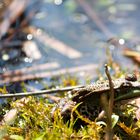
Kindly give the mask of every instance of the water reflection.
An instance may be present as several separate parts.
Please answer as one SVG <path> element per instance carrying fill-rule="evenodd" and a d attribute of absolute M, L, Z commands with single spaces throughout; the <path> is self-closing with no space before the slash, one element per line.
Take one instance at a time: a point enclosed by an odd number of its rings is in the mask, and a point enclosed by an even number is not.
<path fill-rule="evenodd" d="M 124 45 L 125 44 L 125 40 L 123 39 L 119 39 L 119 43 L 120 45 Z"/>
<path fill-rule="evenodd" d="M 59 5 L 61 5 L 63 1 L 64 0 L 54 0 L 54 4 Z"/>
<path fill-rule="evenodd" d="M 107 56 L 106 51 L 108 47 L 113 56 L 113 60 L 118 62 L 122 66 L 131 68 L 131 65 L 135 65 L 127 58 L 122 55 L 123 48 L 134 48 L 134 43 L 137 51 L 140 51 L 139 42 L 139 32 L 138 30 L 140 25 L 137 20 L 139 17 L 139 4 L 138 6 L 139 1 L 137 0 L 133 2 L 129 0 L 124 1 L 108 0 L 105 1 L 101 0 L 65 0 L 67 1 L 59 0 L 42 0 L 38 2 L 40 3 L 38 10 L 33 17 L 31 23 L 31 27 L 28 32 L 23 33 L 18 31 L 14 37 L 19 40 L 25 41 L 26 45 L 20 46 L 22 48 L 22 52 L 17 52 L 18 49 L 11 51 L 13 53 L 3 52 L 1 59 L 2 60 L 1 65 L 5 66 L 7 61 L 12 60 L 17 61 L 17 56 L 19 57 L 23 56 L 21 64 L 17 63 L 17 65 L 8 65 L 10 69 L 14 69 L 21 68 L 29 66 L 55 62 L 60 65 L 57 68 L 59 72 L 65 69 L 72 69 L 87 66 L 92 64 L 97 66 L 96 68 L 104 65 L 105 62 L 107 62 Z M 56 68 L 50 70 L 55 73 Z M 34 55 L 36 52 L 40 52 L 38 54 Z M 106 42 L 109 38 L 111 41 Z M 129 66 L 125 65 L 129 63 Z M 80 73 L 83 73 L 82 69 Z M 28 43 L 33 43 L 31 44 L 26 44 Z M 33 50 L 31 49 L 36 48 Z"/>
<path fill-rule="evenodd" d="M 33 35 L 32 34 L 28 34 L 27 36 L 27 40 L 32 40 L 33 39 Z"/>
<path fill-rule="evenodd" d="M 33 60 L 30 58 L 26 57 L 25 59 L 24 57 L 24 62 L 28 63 L 32 63 Z"/>

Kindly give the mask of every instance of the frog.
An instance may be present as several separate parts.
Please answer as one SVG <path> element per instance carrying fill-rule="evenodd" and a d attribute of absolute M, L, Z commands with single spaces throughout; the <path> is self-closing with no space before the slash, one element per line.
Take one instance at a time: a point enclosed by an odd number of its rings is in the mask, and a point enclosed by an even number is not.
<path fill-rule="evenodd" d="M 71 119 L 71 115 L 73 115 L 75 119 L 76 117 L 77 119 L 77 115 L 74 110 L 78 111 L 79 115 L 80 115 L 84 118 L 86 118 L 90 120 L 91 121 L 95 121 L 95 119 L 99 117 L 100 114 L 103 110 L 103 104 L 101 99 L 102 95 L 106 95 L 107 99 L 109 99 L 110 89 L 109 80 L 102 81 L 98 80 L 98 81 L 92 84 L 84 86 L 84 87 L 74 89 L 66 94 L 66 96 L 59 101 L 53 108 L 51 112 L 52 118 L 53 118 L 56 111 L 58 110 L 64 121 L 65 122 L 69 121 Z M 112 80 L 114 93 L 114 99 L 114 104 L 118 103 L 121 100 L 115 100 L 116 99 L 118 99 L 124 95 L 129 95 L 132 94 L 132 91 L 137 90 L 139 90 L 140 92 L 140 82 L 138 81 L 136 76 L 131 74 L 129 74 L 123 78 L 119 78 L 114 80 Z M 122 100 L 126 100 L 124 99 L 128 97 L 126 96 L 125 97 L 120 99 Z M 133 97 L 130 98 L 136 98 L 134 94 Z"/>

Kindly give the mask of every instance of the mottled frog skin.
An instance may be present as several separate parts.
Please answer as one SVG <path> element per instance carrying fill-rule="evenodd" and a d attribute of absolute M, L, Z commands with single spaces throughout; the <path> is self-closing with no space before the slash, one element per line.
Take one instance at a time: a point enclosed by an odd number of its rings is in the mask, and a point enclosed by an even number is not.
<path fill-rule="evenodd" d="M 77 109 L 80 115 L 87 118 L 91 120 L 93 120 L 98 116 L 102 109 L 100 98 L 102 94 L 106 94 L 108 97 L 109 95 L 110 88 L 108 80 L 104 81 L 97 81 L 97 82 L 90 85 L 86 86 L 82 88 L 75 89 L 68 93 L 68 96 L 60 100 L 58 104 L 54 107 L 52 111 L 52 116 L 56 110 L 59 109 L 61 115 L 66 121 L 70 119 L 71 113 L 73 109 L 76 105 L 78 105 Z M 115 98 L 120 96 L 123 94 L 131 94 L 131 91 L 134 90 L 140 90 L 140 81 L 139 83 L 135 77 L 128 76 L 130 77 L 128 77 L 119 79 L 112 81 L 114 86 L 115 96 Z"/>

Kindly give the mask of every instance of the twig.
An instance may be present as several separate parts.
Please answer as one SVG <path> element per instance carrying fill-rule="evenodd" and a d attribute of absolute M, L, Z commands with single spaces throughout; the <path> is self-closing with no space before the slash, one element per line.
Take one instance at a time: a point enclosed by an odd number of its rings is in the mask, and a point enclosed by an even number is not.
<path fill-rule="evenodd" d="M 56 62 L 52 62 L 54 63 L 46 63 L 30 66 L 32 67 L 26 67 L 19 69 L 11 71 L 7 71 L 4 73 L 0 75 L 0 78 L 4 79 L 3 80 L 7 78 L 5 77 L 12 77 L 24 75 L 28 74 L 29 72 L 33 72 L 31 73 L 45 70 L 48 70 L 55 69 L 59 67 L 59 64 Z"/>
<path fill-rule="evenodd" d="M 113 108 L 114 100 L 114 85 L 111 78 L 108 68 L 107 63 L 105 66 L 105 71 L 109 81 L 110 91 L 109 105 L 109 110 L 111 116 Z"/>
<path fill-rule="evenodd" d="M 1 74 L 0 79 L 0 84 L 2 84 L 10 82 L 16 82 L 34 79 L 45 78 L 57 76 L 60 75 L 58 76 L 70 73 L 76 73 L 82 71 L 89 72 L 93 70 L 95 70 L 96 66 L 96 65 L 93 64 L 89 64 L 87 65 L 72 67 L 68 69 L 64 68 L 56 70 L 50 71 L 45 71 L 41 72 L 41 71 L 33 73 L 28 73 L 30 74 L 24 73 L 20 73 L 18 70 L 17 74 L 13 73 L 15 72 L 11 73 L 12 75 L 6 76 L 6 73 L 5 74 Z M 8 72 L 7 74 L 8 75 Z"/>
<path fill-rule="evenodd" d="M 140 64 L 140 52 L 136 51 L 134 51 L 130 49 L 126 48 L 128 49 L 124 49 L 123 51 L 123 55 L 132 59 L 132 60 L 138 64 Z"/>
<path fill-rule="evenodd" d="M 14 36 L 15 34 L 21 31 L 21 28 L 23 28 L 28 25 L 28 23 L 35 14 L 38 9 L 38 3 L 34 5 L 37 5 L 32 7 L 34 7 L 34 9 L 30 12 L 29 12 L 28 16 L 26 16 L 23 20 L 23 22 L 22 20 L 18 28 L 14 29 L 12 34 L 7 38 L 6 37 L 6 41 L 10 41 Z M 31 9 L 30 8 L 30 10 L 31 10 Z"/>
<path fill-rule="evenodd" d="M 18 17 L 21 15 L 26 7 L 27 3 L 28 5 L 28 0 L 18 1 L 20 0 L 14 0 L 7 9 L 4 15 L 4 19 L 0 25 L 1 29 L 0 27 L 1 31 L 0 29 L 0 38 L 4 35 L 5 35 L 8 30 L 10 26 L 17 18 Z"/>
<path fill-rule="evenodd" d="M 58 89 L 52 89 L 39 91 L 33 92 L 19 93 L 14 93 L 16 94 L 10 93 L 12 94 L 8 93 L 10 94 L 2 94 L 1 93 L 0 98 L 6 98 L 19 97 L 32 96 L 46 94 L 50 94 L 58 92 L 63 92 L 72 90 L 76 88 L 81 88 L 85 86 L 80 85 L 78 86 L 74 86 L 66 87 Z"/>
<path fill-rule="evenodd" d="M 108 111 L 106 112 L 107 114 L 106 113 L 107 117 L 107 131 L 105 137 L 106 140 L 112 140 L 113 139 L 113 135 L 112 122 L 111 118 L 113 109 L 114 99 L 114 83 L 113 85 L 112 81 L 108 68 L 107 63 L 105 66 L 105 72 L 108 78 L 110 89 L 110 94 L 108 106 Z"/>
<path fill-rule="evenodd" d="M 0 50 L 2 50 L 6 48 L 9 49 L 7 48 L 12 48 L 14 45 L 14 47 L 17 46 L 21 46 L 22 44 L 23 43 L 19 40 L 15 40 L 17 41 L 13 41 L 7 42 L 9 41 L 4 41 L 2 42 L 1 40 L 0 45 Z"/>
<path fill-rule="evenodd" d="M 123 53 L 125 56 L 130 57 L 140 57 L 140 52 L 131 50 L 132 49 L 126 49 L 128 50 L 125 49 Z"/>
<path fill-rule="evenodd" d="M 48 94 L 44 94 L 40 96 L 44 98 L 44 99 L 48 99 L 53 101 L 54 102 L 58 102 L 61 98 L 62 97 L 58 97 L 54 94 L 55 95 L 50 94 L 52 95 Z M 30 85 L 26 84 L 24 84 L 25 88 L 30 90 L 32 92 L 37 92 L 39 90 L 34 87 Z M 22 99 L 23 99 L 23 98 L 22 97 Z"/>

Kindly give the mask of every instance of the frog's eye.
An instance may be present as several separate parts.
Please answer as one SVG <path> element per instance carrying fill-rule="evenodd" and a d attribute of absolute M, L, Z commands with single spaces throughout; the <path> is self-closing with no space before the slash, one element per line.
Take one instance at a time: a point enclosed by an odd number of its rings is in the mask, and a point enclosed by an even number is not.
<path fill-rule="evenodd" d="M 125 76 L 125 80 L 130 81 L 134 81 L 132 82 L 137 81 L 137 76 L 134 74 L 128 74 Z"/>

